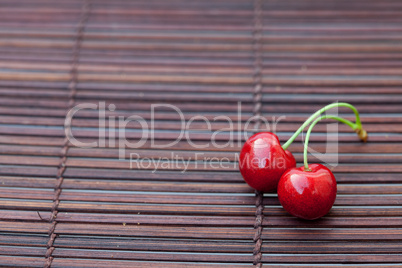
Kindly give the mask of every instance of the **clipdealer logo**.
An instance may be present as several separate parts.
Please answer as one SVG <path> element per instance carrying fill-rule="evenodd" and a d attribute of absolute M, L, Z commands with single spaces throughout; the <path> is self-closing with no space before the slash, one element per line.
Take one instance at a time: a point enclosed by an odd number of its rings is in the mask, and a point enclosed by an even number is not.
<path fill-rule="evenodd" d="M 116 112 L 116 105 L 110 103 L 107 107 L 105 102 L 96 103 L 81 103 L 72 108 L 68 113 L 65 120 L 65 135 L 73 146 L 81 148 L 113 148 L 118 150 L 118 159 L 124 161 L 129 158 L 131 169 L 151 169 L 155 171 L 159 169 L 168 169 L 184 171 L 191 169 L 208 168 L 237 168 L 239 164 L 239 153 L 235 152 L 231 158 L 222 156 L 218 157 L 206 157 L 203 153 L 197 152 L 191 157 L 185 157 L 173 152 L 169 157 L 151 157 L 143 156 L 135 150 L 142 148 L 166 150 L 170 148 L 174 150 L 179 142 L 184 142 L 196 151 L 205 151 L 212 149 L 228 150 L 233 152 L 233 148 L 241 148 L 243 144 L 253 133 L 266 131 L 276 133 L 280 122 L 286 119 L 287 115 L 267 117 L 259 116 L 252 116 L 242 113 L 242 103 L 238 103 L 236 116 L 223 115 L 215 116 L 201 115 L 187 116 L 176 106 L 164 103 L 150 104 L 150 118 L 145 118 L 137 114 L 128 115 L 122 115 Z M 320 153 L 309 147 L 309 151 L 313 156 L 334 167 L 338 164 L 338 123 L 326 124 L 327 139 L 325 153 Z M 72 132 L 80 130 L 80 127 L 74 127 L 72 123 L 79 112 L 87 112 L 89 110 L 97 112 L 98 125 L 90 130 L 97 133 L 97 139 L 90 142 L 80 141 Z M 167 115 L 174 116 L 176 130 L 168 131 L 175 136 L 164 137 L 165 133 L 160 131 L 159 126 L 163 121 L 159 115 Z M 250 162 L 260 166 L 264 165 L 263 158 Z M 259 130 L 253 129 L 257 119 L 261 121 Z M 337 109 L 332 109 L 331 114 L 338 114 Z M 127 137 L 128 133 L 134 134 L 135 138 Z M 130 123 L 135 124 L 136 128 L 129 127 Z M 223 126 L 217 129 L 216 125 Z M 203 138 L 199 139 L 201 133 Z"/>

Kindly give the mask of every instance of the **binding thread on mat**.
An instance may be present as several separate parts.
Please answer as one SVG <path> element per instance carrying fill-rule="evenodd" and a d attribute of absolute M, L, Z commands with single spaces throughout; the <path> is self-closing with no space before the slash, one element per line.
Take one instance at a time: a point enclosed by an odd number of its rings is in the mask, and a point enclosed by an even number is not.
<path fill-rule="evenodd" d="M 61 187 L 63 182 L 63 177 L 66 167 L 66 163 L 69 146 L 69 138 L 65 136 L 62 148 L 60 154 L 60 161 L 58 167 L 57 178 L 55 188 L 54 190 L 53 203 L 51 210 L 51 215 L 49 221 L 51 224 L 48 234 L 49 234 L 49 239 L 47 243 L 47 250 L 45 254 L 45 268 L 51 267 L 53 259 L 52 254 L 54 250 L 54 242 L 58 235 L 55 232 L 57 221 L 58 208 L 60 203 L 60 196 L 62 191 Z M 82 7 L 80 19 L 77 28 L 77 32 L 73 50 L 73 55 L 71 63 L 71 72 L 70 70 L 71 78 L 68 87 L 70 91 L 69 94 L 68 111 L 74 106 L 76 93 L 78 65 L 81 45 L 84 31 L 90 12 L 90 4 L 89 0 L 86 0 Z M 66 125 L 66 133 L 70 133 L 71 125 Z"/>
<path fill-rule="evenodd" d="M 253 99 L 254 105 L 253 114 L 256 118 L 256 122 L 254 126 L 254 132 L 258 132 L 261 124 L 261 120 L 262 94 L 262 57 L 261 53 L 262 49 L 262 4 L 261 0 L 254 0 L 254 19 L 253 42 L 254 66 L 253 83 L 254 81 L 254 94 Z M 254 259 L 253 260 L 253 264 L 257 267 L 262 267 L 262 255 L 261 251 L 262 245 L 262 240 L 261 236 L 262 232 L 263 214 L 263 193 L 256 190 L 256 212 L 255 214 L 256 218 L 254 226 L 255 232 L 254 240 L 255 244 L 253 252 Z"/>

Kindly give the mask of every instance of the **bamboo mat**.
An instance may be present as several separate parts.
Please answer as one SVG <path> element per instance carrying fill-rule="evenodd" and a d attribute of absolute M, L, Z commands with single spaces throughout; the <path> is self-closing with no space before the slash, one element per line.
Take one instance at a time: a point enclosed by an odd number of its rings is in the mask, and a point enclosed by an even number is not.
<path fill-rule="evenodd" d="M 26 267 L 235 267 L 239 266 L 296 267 L 401 267 L 402 263 L 402 165 L 402 93 L 402 3 L 398 1 L 345 1 L 273 1 L 221 0 L 217 1 L 149 0 L 86 1 L 0 0 L 0 265 Z M 217 134 L 217 144 L 211 144 L 211 133 L 203 120 L 194 121 L 188 134 L 196 144 L 210 143 L 206 148 L 197 149 L 185 139 L 168 148 L 156 148 L 148 141 L 138 149 L 125 148 L 125 161 L 119 160 L 118 143 L 109 143 L 109 123 L 99 127 L 99 110 L 83 109 L 75 114 L 70 129 L 80 142 L 96 142 L 101 134 L 107 136 L 105 148 L 80 148 L 67 141 L 64 126 L 67 111 L 79 104 L 104 105 L 106 118 L 137 115 L 151 122 L 151 104 L 166 103 L 179 107 L 187 120 L 198 115 L 210 119 L 224 115 L 236 123 L 232 127 L 223 119 L 211 122 L 211 130 L 242 127 L 248 118 L 260 114 L 267 118 L 286 116 L 275 130 L 284 143 L 308 116 L 319 108 L 334 101 L 351 102 L 362 114 L 363 124 L 369 133 L 369 142 L 363 145 L 349 129 L 339 125 L 339 165 L 333 168 L 338 184 L 338 194 L 335 205 L 325 218 L 312 222 L 296 220 L 282 209 L 275 194 L 256 194 L 243 181 L 237 168 L 235 154 L 240 151 L 242 141 L 230 147 L 222 146 L 231 138 L 227 131 Z M 167 108 L 155 114 L 155 143 L 162 146 L 178 138 L 181 123 L 176 112 Z M 205 157 L 229 160 L 227 167 L 203 166 L 192 162 L 185 173 L 180 167 L 166 166 L 153 173 L 152 159 L 181 157 L 192 160 L 197 152 Z M 326 124 L 320 124 L 315 129 L 310 146 L 321 153 L 326 149 Z M 142 135 L 139 123 L 129 123 L 124 134 L 133 142 Z M 127 158 L 132 152 L 151 162 L 149 166 L 134 165 L 132 169 Z M 301 165 L 303 144 L 300 137 L 290 148 Z M 354 119 L 347 110 L 340 110 L 349 119 Z M 238 116 L 238 102 L 243 112 Z"/>

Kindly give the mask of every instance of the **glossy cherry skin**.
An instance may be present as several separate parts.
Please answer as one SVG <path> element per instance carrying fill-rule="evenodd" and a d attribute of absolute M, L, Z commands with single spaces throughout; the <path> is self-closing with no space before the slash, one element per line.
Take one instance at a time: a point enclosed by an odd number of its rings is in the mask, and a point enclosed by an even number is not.
<path fill-rule="evenodd" d="M 281 176 L 287 169 L 295 167 L 296 163 L 295 159 L 291 153 L 281 147 L 278 137 L 274 134 L 270 132 L 262 132 L 254 135 L 246 141 L 240 153 L 239 164 L 240 171 L 245 181 L 253 188 L 259 191 L 266 192 L 274 192 L 277 188 L 278 183 Z"/>
<path fill-rule="evenodd" d="M 337 190 L 337 184 L 333 173 L 327 168 L 320 164 L 312 164 L 308 166 L 311 171 L 304 171 L 304 167 L 290 169 L 283 174 L 278 185 L 278 198 L 284 209 L 294 216 L 304 219 L 311 220 L 317 219 L 327 214 L 335 202 Z"/>

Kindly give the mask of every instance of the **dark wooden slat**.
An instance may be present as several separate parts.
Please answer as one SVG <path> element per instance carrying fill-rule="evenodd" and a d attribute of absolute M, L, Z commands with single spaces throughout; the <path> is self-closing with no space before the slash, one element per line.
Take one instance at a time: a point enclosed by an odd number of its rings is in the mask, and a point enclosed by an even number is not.
<path fill-rule="evenodd" d="M 268 253 L 292 253 L 296 254 L 305 253 L 316 254 L 320 253 L 327 254 L 357 254 L 369 252 L 372 253 L 400 253 L 402 249 L 399 241 L 393 242 L 372 242 L 340 241 L 342 242 L 334 241 L 329 242 L 323 241 L 305 241 L 307 242 L 300 241 L 276 242 L 264 241 L 262 251 Z"/>
<path fill-rule="evenodd" d="M 233 252 L 244 253 L 249 253 L 253 246 L 252 242 L 220 241 L 196 240 L 188 241 L 190 240 L 157 240 L 157 241 L 133 238 L 131 239 L 127 238 L 123 239 L 113 238 L 74 237 L 68 237 L 60 236 L 55 242 L 56 247 L 67 248 L 107 249 L 111 249 L 147 251 L 157 251 L 200 252 L 225 252 L 229 253 Z"/>
<path fill-rule="evenodd" d="M 88 192 L 90 191 L 81 192 L 69 190 L 64 190 L 61 195 L 61 200 L 71 201 L 112 202 L 126 203 L 169 204 L 189 204 L 200 205 L 204 204 L 227 205 L 254 205 L 254 196 L 250 195 L 241 196 L 227 195 L 211 195 L 179 194 L 152 194 L 148 193 L 144 194 L 134 193 L 136 194 L 122 193 L 117 193 L 119 192 L 111 193 L 109 190 L 107 194 L 96 192 Z"/>
<path fill-rule="evenodd" d="M 156 225 L 161 222 L 167 225 L 182 225 L 205 226 L 232 226 L 236 227 L 245 226 L 249 226 L 253 224 L 253 218 L 242 214 L 242 217 L 224 217 L 196 216 L 196 212 L 192 212 L 194 216 L 170 216 L 136 215 L 108 214 L 108 218 L 104 218 L 104 214 L 60 213 L 57 218 L 61 222 L 77 222 L 81 223 L 86 222 L 113 223 L 145 225 Z M 316 222 L 305 222 L 295 219 L 297 218 L 282 217 L 278 218 L 265 218 L 263 224 L 266 228 L 275 227 L 293 227 L 326 228 L 330 227 L 337 228 L 350 228 L 373 227 L 381 226 L 391 228 L 402 227 L 401 221 L 401 217 L 359 217 L 355 218 L 351 217 L 346 218 L 336 217 L 328 217 Z"/>
<path fill-rule="evenodd" d="M 32 224 L 29 225 L 24 222 L 16 222 L 4 221 L 0 221 L 0 230 L 1 232 L 14 233 L 22 233 L 43 234 L 47 234 L 50 227 L 50 224 L 41 222 L 40 223 Z"/>
<path fill-rule="evenodd" d="M 174 263 L 162 262 L 156 263 L 155 261 L 149 262 L 139 262 L 129 261 L 109 260 L 87 259 L 75 259 L 57 258 L 53 260 L 52 265 L 54 267 L 62 268 L 73 267 L 91 267 L 95 266 L 101 268 L 112 268 L 110 267 L 119 268 L 131 267 L 136 268 L 148 267 L 165 268 L 188 268 L 206 268 L 211 266 L 211 264 L 189 263 Z M 219 267 L 224 268 L 228 268 L 233 267 L 233 264 L 224 265 L 219 264 Z M 239 267 L 250 267 L 249 263 L 244 265 Z"/>
<path fill-rule="evenodd" d="M 55 180 L 54 178 L 46 178 L 24 177 L 19 177 L 5 176 L 1 176 L 0 179 L 1 186 L 6 187 L 18 187 L 39 188 L 49 188 L 53 189 L 54 188 Z"/>
<path fill-rule="evenodd" d="M 263 239 L 270 240 L 314 240 L 312 241 L 321 240 L 358 240 L 363 241 L 386 240 L 390 241 L 395 240 L 401 240 L 402 229 L 317 229 L 298 229 L 265 229 L 262 235 Z"/>
<path fill-rule="evenodd" d="M 31 247 L 32 248 L 24 247 L 4 247 L 0 246 L 0 254 L 2 255 L 11 256 L 35 256 L 39 257 L 44 256 L 45 252 L 46 254 L 46 250 L 45 248 L 41 248 Z"/>
<path fill-rule="evenodd" d="M 158 181 L 182 181 L 186 182 L 197 181 L 211 181 L 228 183 L 235 182 L 244 182 L 239 172 L 208 172 L 208 173 L 193 171 L 189 171 L 186 173 L 179 173 L 172 171 L 157 171 L 153 173 L 149 171 L 139 170 L 132 172 L 132 170 L 121 170 L 99 169 L 75 168 L 67 168 L 64 174 L 66 178 L 80 178 L 89 179 L 93 178 L 102 179 L 108 179 L 113 178 L 121 180 L 146 180 L 155 182 Z"/>
<path fill-rule="evenodd" d="M 358 268 L 362 267 L 362 264 L 347 264 L 341 263 L 343 264 L 332 264 L 331 267 L 338 268 L 342 268 L 346 267 L 353 268 Z M 299 268 L 307 268 L 312 266 L 312 264 L 295 264 L 291 266 L 293 266 Z M 324 268 L 328 267 L 328 264 L 315 264 L 314 262 L 314 267 L 320 268 Z M 395 268 L 400 266 L 400 264 L 387 264 L 386 267 Z M 273 264 L 275 265 L 270 265 L 271 267 L 276 268 L 282 268 L 283 266 L 283 264 Z M 378 266 L 384 266 L 384 264 L 372 264 L 371 266 L 375 267 Z M 363 265 L 365 266 L 369 266 L 368 262 Z"/>
<path fill-rule="evenodd" d="M 254 223 L 254 218 L 249 215 L 243 214 L 240 216 L 215 216 L 217 217 L 209 216 L 197 216 L 195 212 L 191 212 L 191 216 L 164 216 L 140 215 L 140 212 L 133 212 L 134 215 L 112 214 L 108 214 L 108 218 L 105 218 L 104 214 L 98 213 L 70 213 L 59 213 L 57 219 L 60 222 L 73 223 L 71 222 L 82 223 L 86 222 L 89 223 L 93 222 L 104 223 L 118 223 L 126 225 L 126 224 L 149 225 L 157 225 L 162 222 L 166 225 L 184 225 L 201 227 L 202 226 L 227 227 L 233 226 L 234 227 L 248 227 Z"/>
<path fill-rule="evenodd" d="M 143 260 L 150 261 L 179 261 L 208 262 L 227 262 L 228 257 L 230 256 L 231 262 L 238 263 L 250 263 L 252 260 L 252 254 L 245 255 L 241 254 L 231 255 L 209 254 L 181 254 L 147 253 L 115 251 L 92 251 L 82 249 L 78 250 L 68 250 L 58 248 L 57 247 L 53 253 L 53 256 L 63 258 L 67 257 L 78 258 L 112 259 L 125 260 L 134 260 L 139 261 Z"/>
<path fill-rule="evenodd" d="M 402 192 L 402 186 L 398 185 L 394 185 L 390 184 L 391 185 L 339 185 L 338 188 L 339 193 L 344 194 L 373 194 L 377 193 L 390 194 L 398 194 Z"/>
<path fill-rule="evenodd" d="M 59 156 L 61 155 L 61 151 L 60 147 L 52 147 L 48 146 L 44 147 L 34 146 L 23 145 L 25 146 L 5 145 L 0 145 L 0 153 L 5 154 L 10 154 L 15 155 L 13 154 L 22 155 L 29 155 L 50 156 Z"/>
<path fill-rule="evenodd" d="M 354 183 L 366 183 L 364 182 L 371 183 L 375 182 L 388 183 L 400 183 L 400 179 L 397 178 L 401 175 L 397 173 L 395 174 L 389 173 L 391 174 L 376 174 L 363 172 L 361 173 L 357 173 L 353 174 L 349 173 L 335 173 L 336 178 L 337 182 Z"/>
<path fill-rule="evenodd" d="M 375 105 L 368 104 L 364 105 L 359 105 L 359 113 L 377 114 L 400 113 L 400 106 L 391 104 L 387 105 Z M 292 104 L 292 112 L 306 113 L 310 113 L 319 109 L 327 103 L 323 104 L 310 103 L 307 105 L 304 103 L 300 104 L 296 102 Z M 262 113 L 276 113 L 280 112 L 283 113 L 287 113 L 290 111 L 288 107 L 282 104 L 280 105 L 273 102 L 268 103 L 262 106 Z M 337 86 L 335 85 L 329 85 L 332 86 Z"/>
<path fill-rule="evenodd" d="M 24 209 L 29 209 L 35 211 L 21 211 L 1 210 L 0 213 L 0 219 L 3 220 L 17 220 L 22 221 L 20 220 L 29 221 L 42 221 L 50 218 L 51 214 L 48 212 L 41 211 L 41 212 L 38 211 L 39 205 L 36 207 L 29 206 L 24 204 Z M 3 207 L 8 207 L 6 208 L 13 207 L 9 204 L 4 204 Z M 40 208 L 40 210 L 44 210 L 45 206 L 44 206 Z M 14 206 L 15 209 L 17 207 L 15 206 Z"/>
<path fill-rule="evenodd" d="M 33 117 L 29 116 L 0 116 L 0 123 L 5 124 L 51 126 L 64 126 L 65 122 L 65 118 Z M 227 131 L 241 131 L 246 130 L 247 127 L 246 122 L 227 122 L 223 123 L 211 122 L 209 126 L 204 122 L 200 123 L 196 122 L 189 123 L 187 119 L 186 124 L 186 130 L 191 131 L 213 131 L 225 129 Z M 387 124 L 378 129 L 378 124 L 366 123 L 365 122 L 364 127 L 367 132 L 371 134 L 378 133 L 402 133 L 402 128 L 399 124 Z M 274 125 L 274 121 L 268 117 L 267 127 L 262 127 L 268 131 L 283 132 L 294 132 L 301 124 L 286 123 L 285 121 L 279 121 L 279 125 Z M 155 126 L 155 130 L 182 130 L 183 128 L 182 123 L 177 115 L 175 118 L 177 122 L 170 122 L 158 121 L 154 122 Z M 94 119 L 74 119 L 72 124 L 76 127 L 96 128 L 100 128 L 99 118 Z M 322 132 L 326 133 L 327 129 L 327 124 L 319 124 L 313 129 L 317 132 Z M 348 126 L 342 125 L 338 125 L 338 132 L 354 133 Z M 137 129 L 140 127 L 136 125 L 127 125 L 125 129 Z M 109 123 L 106 119 L 105 127 L 109 129 Z M 136 113 L 132 113 L 131 115 L 138 114 Z M 117 119 L 114 123 L 118 123 Z M 148 123 L 150 127 L 151 122 Z"/>
<path fill-rule="evenodd" d="M 60 161 L 58 157 L 42 157 L 34 156 L 36 157 L 23 156 L 17 155 L 19 156 L 1 155 L 0 158 L 0 164 L 11 165 L 15 165 L 15 164 L 19 165 L 23 165 L 36 166 L 36 165 L 41 166 L 56 166 L 58 165 Z"/>
<path fill-rule="evenodd" d="M 10 246 L 18 246 L 39 247 L 45 247 L 48 240 L 49 239 L 45 235 L 41 236 L 30 236 L 18 234 L 16 235 L 3 234 L 1 235 L 0 236 L 0 243 L 1 245 Z"/>
<path fill-rule="evenodd" d="M 267 228 L 272 227 L 291 227 L 300 228 L 304 227 L 309 228 L 318 228 L 322 227 L 326 228 L 330 227 L 339 228 L 364 227 L 375 227 L 380 226 L 387 227 L 391 228 L 402 227 L 402 218 L 398 217 L 366 217 L 352 218 L 354 217 L 345 218 L 339 217 L 322 218 L 317 221 L 303 221 L 296 218 L 265 218 L 263 223 Z"/>
<path fill-rule="evenodd" d="M 0 107 L 0 114 L 5 115 L 34 116 L 42 117 L 43 116 L 54 118 L 59 118 L 64 119 L 66 114 L 65 110 L 55 108 L 25 107 L 14 107 L 12 110 L 6 107 Z M 362 123 L 401 123 L 402 120 L 397 113 L 392 116 L 385 116 L 365 114 L 361 115 Z M 82 124 L 87 123 L 91 123 L 91 119 L 99 119 L 99 111 L 89 110 L 79 110 L 74 116 L 73 121 Z M 114 112 L 106 111 L 105 112 L 106 119 L 110 116 L 121 116 L 128 117 L 135 114 L 147 120 L 152 118 L 148 111 L 138 110 L 130 112 L 119 110 Z M 302 124 L 311 113 L 305 112 L 307 113 L 299 115 L 288 113 L 286 113 L 284 118 L 279 122 L 296 122 Z M 203 116 L 212 122 L 218 115 L 184 111 L 183 117 L 187 121 L 196 116 Z M 227 118 L 233 121 L 240 121 L 244 123 L 253 115 L 243 111 L 241 115 L 233 113 L 226 113 Z M 178 120 L 179 118 L 177 114 L 173 112 L 169 113 L 166 110 L 166 113 L 154 113 L 154 120 Z M 276 113 L 265 113 L 265 117 L 268 121 L 272 121 L 272 117 L 279 118 L 285 114 Z M 350 115 L 342 113 L 342 117 L 352 121 L 356 119 Z M 33 89 L 32 92 L 37 92 L 37 89 Z M 198 122 L 194 122 L 191 126 L 195 125 Z M 146 85 L 142 85 L 142 89 L 147 86 Z M 203 90 L 196 87 L 195 90 Z M 10 88 L 10 91 L 14 92 L 16 91 Z M 204 123 L 200 126 L 205 128 Z M 177 90 L 177 92 L 181 92 L 183 90 Z M 210 124 L 214 125 L 215 121 Z M 370 89 L 362 89 L 366 91 Z M 312 109 L 310 112 L 314 112 Z"/>
<path fill-rule="evenodd" d="M 61 196 L 61 200 L 70 201 L 106 202 L 129 203 L 160 204 L 165 204 L 222 205 L 254 205 L 254 197 L 251 195 L 220 195 L 198 194 L 165 194 L 137 193 L 113 192 L 109 191 L 105 192 L 78 191 L 70 190 L 63 190 Z M 371 195 L 342 195 L 338 194 L 335 205 L 342 206 L 389 206 L 400 205 L 400 195 L 379 195 L 375 196 Z M 3 188 L 0 194 L 1 198 L 27 199 L 42 200 L 52 200 L 52 191 L 48 190 L 36 189 L 35 190 L 14 188 L 11 189 Z M 264 199 L 264 205 L 281 205 L 276 197 L 266 197 Z"/>
<path fill-rule="evenodd" d="M 329 255 L 319 254 L 304 255 L 300 254 L 294 255 L 293 254 L 289 255 L 271 255 L 267 254 L 263 256 L 263 261 L 269 263 L 299 263 L 400 263 L 402 258 L 400 254 L 333 254 Z"/>
<path fill-rule="evenodd" d="M 253 229 L 237 228 L 213 228 L 191 227 L 166 227 L 152 226 L 152 227 L 137 225 L 107 225 L 79 224 L 59 223 L 56 227 L 56 233 L 63 234 L 104 235 L 132 236 L 139 237 L 158 237 L 195 238 L 226 239 L 247 240 L 251 241 L 254 231 Z"/>
<path fill-rule="evenodd" d="M 0 143 L 5 144 L 12 144 L 27 145 L 31 145 L 52 146 L 61 146 L 63 143 L 63 138 L 40 137 L 35 137 L 31 136 L 27 137 L 21 136 L 13 136 L 1 135 L 0 138 Z"/>
<path fill-rule="evenodd" d="M 218 215 L 225 216 L 223 215 L 252 216 L 254 213 L 254 207 L 234 207 L 202 206 L 171 206 L 167 205 L 161 206 L 145 205 L 115 204 L 117 205 L 112 204 L 86 203 L 72 203 L 62 202 L 59 206 L 59 211 L 76 212 L 102 212 L 106 213 L 110 212 L 125 213 L 149 213 L 172 214 L 205 215 Z M 3 206 L 10 206 L 11 204 L 7 203 Z"/>
<path fill-rule="evenodd" d="M 0 174 L 2 175 L 11 176 L 26 176 L 28 177 L 25 182 L 23 182 L 19 180 L 15 182 L 14 181 L 10 181 L 6 176 L 6 178 L 0 177 L 0 181 L 4 181 L 4 186 L 6 183 L 5 180 L 9 182 L 6 184 L 11 186 L 18 184 L 16 185 L 25 185 L 30 188 L 29 181 L 30 183 L 30 178 L 28 178 L 33 176 L 46 177 L 54 177 L 54 174 L 57 174 L 57 168 L 55 167 L 39 167 L 27 166 L 7 165 L 2 165 L 0 170 Z M 39 186 L 34 183 L 30 185 L 33 187 L 41 187 Z"/>
<path fill-rule="evenodd" d="M 382 217 L 398 217 L 402 216 L 401 208 L 397 207 L 368 207 L 360 205 L 356 207 L 333 207 L 327 215 L 329 217 L 372 217 L 370 216 L 377 217 L 375 216 Z M 290 216 L 290 214 L 286 212 L 283 208 L 278 206 L 279 207 L 264 207 L 264 214 L 266 217 L 275 216 Z"/>
<path fill-rule="evenodd" d="M 68 189 L 82 189 L 105 190 L 120 190 L 143 191 L 158 191 L 162 189 L 165 191 L 169 190 L 179 192 L 206 192 L 217 193 L 221 192 L 232 193 L 250 193 L 254 191 L 245 184 L 243 183 L 217 183 L 212 185 L 208 183 L 203 184 L 199 183 L 179 183 L 171 182 L 173 183 L 145 182 L 134 182 L 112 181 L 100 181 L 94 182 L 90 180 L 85 181 L 83 180 L 77 180 L 65 178 L 63 184 L 63 188 Z"/>
<path fill-rule="evenodd" d="M 0 255 L 0 263 L 5 266 L 12 267 L 23 267 L 28 265 L 32 267 L 43 267 L 44 261 L 43 262 L 43 257 L 24 257 L 8 256 L 4 256 Z"/>
<path fill-rule="evenodd" d="M 253 82 L 250 77 L 242 76 L 231 77 L 217 76 L 199 76 L 159 75 L 137 75 L 133 74 L 122 76 L 121 75 L 105 74 L 100 75 L 96 74 L 81 74 L 78 79 L 82 81 L 90 81 L 115 82 L 120 83 L 125 82 L 129 82 L 133 83 L 138 82 L 149 82 L 156 81 L 164 83 L 189 83 L 212 84 L 216 83 L 234 85 L 244 84 L 249 85 Z M 30 72 L 19 72 L 17 73 L 0 73 L 0 78 L 5 80 L 32 81 L 67 81 L 71 78 L 69 74 L 38 72 L 34 73 Z M 386 82 L 381 80 L 378 82 L 382 85 L 398 85 L 402 83 L 402 81 L 397 80 L 393 80 Z M 50 43 L 42 45 L 49 47 L 55 46 L 57 44 Z M 4 41 L 0 40 L 0 45 L 4 45 Z M 18 45 L 11 42 L 9 43 L 13 45 Z M 250 101 L 250 99 L 245 99 L 245 101 Z M 181 50 L 181 47 L 177 48 Z M 199 50 L 204 48 L 198 48 Z M 69 46 L 70 44 L 65 45 Z"/>
<path fill-rule="evenodd" d="M 52 206 L 52 202 L 29 202 L 22 200 L 14 201 L 4 200 L 1 202 L 0 209 L 1 209 L 5 208 L 14 210 L 15 209 L 30 210 L 39 211 L 45 210 L 50 211 Z M 34 214 L 35 213 L 31 213 L 31 215 L 24 216 L 27 217 L 32 218 L 32 217 L 37 220 L 40 220 L 39 216 Z M 18 217 L 24 217 L 23 213 L 19 213 Z M 6 213 L 3 217 L 6 219 L 9 217 Z"/>

